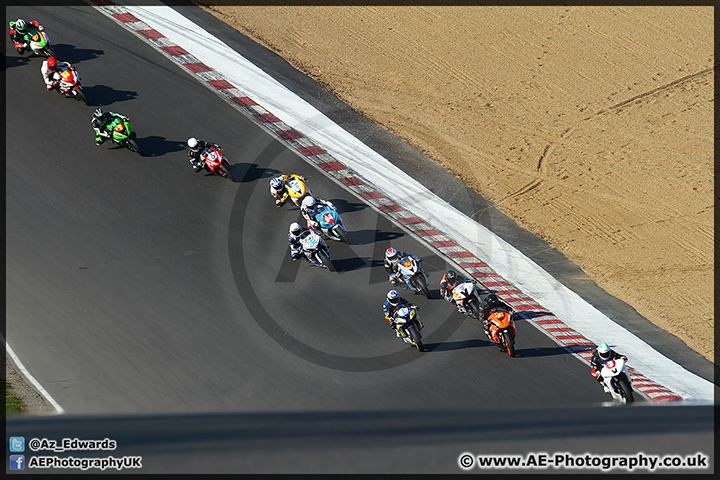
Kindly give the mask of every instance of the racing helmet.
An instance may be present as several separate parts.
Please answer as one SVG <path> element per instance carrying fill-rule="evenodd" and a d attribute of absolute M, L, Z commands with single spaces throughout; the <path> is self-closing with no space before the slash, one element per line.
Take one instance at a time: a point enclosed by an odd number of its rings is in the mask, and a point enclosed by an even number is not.
<path fill-rule="evenodd" d="M 57 66 L 57 62 L 55 58 L 51 56 L 49 58 L 48 56 L 46 63 L 48 68 L 52 70 L 55 70 Z"/>
<path fill-rule="evenodd" d="M 18 19 L 15 24 L 15 29 L 19 32 L 24 34 L 27 30 L 27 26 L 26 22 L 22 19 Z"/>
<path fill-rule="evenodd" d="M 486 301 L 487 305 L 491 308 L 500 304 L 500 301 L 496 294 L 492 293 L 486 297 Z"/>
<path fill-rule="evenodd" d="M 453 269 L 449 269 L 446 273 L 445 275 L 445 279 L 447 280 L 449 284 L 454 284 L 457 279 L 457 274 Z"/>
<path fill-rule="evenodd" d="M 387 295 L 387 299 L 389 303 L 393 305 L 397 305 L 400 297 L 398 292 L 395 290 L 390 290 Z"/>
<path fill-rule="evenodd" d="M 270 184 L 270 185 L 273 189 L 278 190 L 284 185 L 284 180 L 280 177 L 275 177 L 271 179 Z"/>
<path fill-rule="evenodd" d="M 316 207 L 316 202 L 315 198 L 311 196 L 308 196 L 303 199 L 301 208 L 305 210 L 312 210 Z"/>
<path fill-rule="evenodd" d="M 198 140 L 194 137 L 192 137 L 187 140 L 187 144 L 189 148 L 193 148 L 197 147 L 198 143 Z"/>
<path fill-rule="evenodd" d="M 296 222 L 294 222 L 290 225 L 289 229 L 289 233 L 295 236 L 299 235 L 302 231 L 302 228 L 300 224 Z"/>
<path fill-rule="evenodd" d="M 607 343 L 602 343 L 598 346 L 597 350 L 599 355 L 601 359 L 606 360 L 610 359 L 610 348 Z"/>
<path fill-rule="evenodd" d="M 106 112 L 100 108 L 98 108 L 94 110 L 93 115 L 95 118 L 100 119 L 104 118 L 106 116 Z"/>
<path fill-rule="evenodd" d="M 390 261 L 397 259 L 398 255 L 399 255 L 397 250 L 393 247 L 389 247 L 385 252 L 385 258 Z"/>

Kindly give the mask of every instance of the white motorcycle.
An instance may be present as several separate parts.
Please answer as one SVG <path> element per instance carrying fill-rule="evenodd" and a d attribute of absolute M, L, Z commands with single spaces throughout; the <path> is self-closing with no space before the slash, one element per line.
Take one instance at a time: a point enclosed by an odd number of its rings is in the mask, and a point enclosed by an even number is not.
<path fill-rule="evenodd" d="M 327 245 L 321 236 L 316 232 L 311 229 L 307 229 L 300 236 L 299 241 L 303 250 L 303 253 L 310 262 L 316 265 L 327 269 L 330 271 L 334 271 L 334 267 L 332 263 Z"/>
<path fill-rule="evenodd" d="M 455 304 L 460 312 L 471 317 L 480 320 L 480 305 L 479 296 L 477 291 L 475 281 L 467 280 L 453 287 L 452 296 Z"/>
<path fill-rule="evenodd" d="M 602 367 L 600 374 L 602 377 L 602 382 L 606 393 L 610 393 L 614 399 L 619 400 L 623 403 L 629 403 L 634 402 L 633 392 L 630 379 L 626 372 L 625 361 L 622 357 L 617 359 L 607 361 Z"/>
<path fill-rule="evenodd" d="M 398 272 L 390 281 L 393 286 L 398 286 L 402 281 L 405 289 L 411 289 L 418 293 L 424 294 L 426 298 L 431 299 L 432 295 L 428 287 L 428 276 L 413 256 L 407 256 L 402 258 L 398 264 Z"/>

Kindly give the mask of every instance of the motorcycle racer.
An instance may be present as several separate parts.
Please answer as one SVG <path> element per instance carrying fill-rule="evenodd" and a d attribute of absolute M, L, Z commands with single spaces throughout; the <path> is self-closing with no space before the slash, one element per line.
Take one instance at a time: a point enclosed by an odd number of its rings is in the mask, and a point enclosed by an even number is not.
<path fill-rule="evenodd" d="M 99 108 L 94 111 L 91 123 L 95 132 L 96 137 L 95 139 L 96 145 L 100 145 L 110 138 L 112 129 L 116 126 L 118 122 L 129 121 L 129 118 L 120 114 L 112 112 L 107 112 Z"/>
<path fill-rule="evenodd" d="M 289 228 L 288 241 L 292 260 L 295 261 L 303 257 L 310 263 L 316 266 L 323 267 L 323 264 L 315 261 L 305 254 L 301 241 L 304 237 L 308 235 L 310 231 L 309 229 L 304 229 L 298 222 L 292 222 Z"/>
<path fill-rule="evenodd" d="M 221 150 L 221 147 L 216 143 L 199 140 L 196 137 L 192 137 L 187 140 L 188 151 L 187 149 L 187 154 L 193 166 L 193 170 L 197 173 L 205 167 L 203 159 L 201 158 L 201 154 L 207 146 L 212 146 Z"/>
<path fill-rule="evenodd" d="M 392 285 L 397 285 L 399 282 L 399 264 L 401 259 L 407 256 L 414 258 L 418 263 L 422 259 L 413 254 L 409 254 L 401 250 L 398 250 L 390 246 L 385 252 L 384 259 L 384 266 L 389 276 L 389 280 Z M 413 287 L 408 283 L 409 288 Z"/>
<path fill-rule="evenodd" d="M 44 27 L 36 21 L 27 22 L 19 17 L 16 21 L 9 22 L 10 29 L 9 33 L 16 49 L 19 54 L 23 54 L 26 48 L 29 50 L 29 43 L 30 39 L 28 33 L 29 26 L 36 28 L 40 31 L 44 31 Z"/>
<path fill-rule="evenodd" d="M 466 281 L 465 278 L 457 274 L 453 269 L 448 269 L 440 282 L 440 294 L 445 300 L 455 305 L 459 312 L 466 313 L 462 305 L 457 305 L 454 298 L 453 299 L 452 291 L 454 287 Z"/>
<path fill-rule="evenodd" d="M 315 219 L 315 215 L 317 212 L 318 205 L 324 205 L 334 210 L 336 210 L 335 206 L 331 202 L 310 196 L 308 196 L 303 199 L 301 206 L 301 212 L 307 223 L 308 227 L 320 232 L 320 223 Z"/>
<path fill-rule="evenodd" d="M 601 343 L 593 353 L 590 360 L 591 374 L 603 387 L 607 393 L 607 388 L 603 382 L 603 378 L 600 374 L 601 369 L 606 362 L 620 358 L 627 361 L 627 356 L 621 354 L 611 349 L 607 343 Z"/>
<path fill-rule="evenodd" d="M 50 91 L 58 86 L 59 72 L 64 70 L 74 68 L 68 62 L 58 61 L 53 57 L 49 57 L 43 61 L 41 68 L 41 74 L 46 85 L 47 91 Z"/>
<path fill-rule="evenodd" d="M 294 178 L 304 183 L 307 181 L 305 177 L 295 174 L 288 175 L 285 174 L 275 177 L 270 180 L 270 192 L 275 200 L 276 206 L 280 207 L 285 203 L 290 196 L 288 189 L 286 185 L 288 181 Z"/>
<path fill-rule="evenodd" d="M 396 326 L 393 320 L 394 314 L 400 307 L 404 306 L 408 307 L 412 305 L 395 290 L 390 290 L 387 295 L 382 307 L 385 319 L 390 325 L 392 329 L 396 329 Z M 400 333 L 396 330 L 397 337 L 401 337 Z"/>
<path fill-rule="evenodd" d="M 495 309 L 500 308 L 506 310 L 512 314 L 514 310 L 511 306 L 499 299 L 498 295 L 491 293 L 484 299 L 481 308 L 480 319 L 483 323 L 483 327 L 486 334 L 490 334 L 488 330 L 489 326 L 488 318 L 491 312 Z"/>

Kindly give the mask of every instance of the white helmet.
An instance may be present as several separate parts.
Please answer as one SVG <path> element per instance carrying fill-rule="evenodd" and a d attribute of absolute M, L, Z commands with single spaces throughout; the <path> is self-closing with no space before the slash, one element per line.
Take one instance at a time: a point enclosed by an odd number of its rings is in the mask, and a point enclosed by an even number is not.
<path fill-rule="evenodd" d="M 198 140 L 194 137 L 192 137 L 188 139 L 187 142 L 188 147 L 193 148 L 195 148 L 198 144 Z"/>
<path fill-rule="evenodd" d="M 311 209 L 316 205 L 316 201 L 314 197 L 310 196 L 308 196 L 303 199 L 302 204 L 302 208 L 307 210 Z"/>
<path fill-rule="evenodd" d="M 603 343 L 598 346 L 597 350 L 599 354 L 599 355 L 603 360 L 607 360 L 609 358 L 610 354 L 610 348 L 607 343 Z"/>
<path fill-rule="evenodd" d="M 294 222 L 290 225 L 289 229 L 289 233 L 296 236 L 300 234 L 302 232 L 302 228 L 299 223 L 295 222 Z"/>

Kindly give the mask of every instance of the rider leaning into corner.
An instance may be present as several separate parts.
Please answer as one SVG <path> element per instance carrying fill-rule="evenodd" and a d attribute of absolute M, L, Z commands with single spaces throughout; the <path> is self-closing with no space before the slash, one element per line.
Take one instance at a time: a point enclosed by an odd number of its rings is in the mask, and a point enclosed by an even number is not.
<path fill-rule="evenodd" d="M 33 27 L 37 28 L 40 31 L 44 31 L 44 27 L 36 21 L 27 22 L 19 17 L 16 21 L 9 22 L 10 30 L 10 36 L 15 45 L 15 47 L 19 54 L 23 54 L 26 49 L 30 50 L 29 43 L 30 39 L 28 36 L 28 23 Z"/>
<path fill-rule="evenodd" d="M 333 210 L 336 210 L 335 206 L 330 202 L 313 196 L 308 196 L 303 199 L 301 206 L 301 213 L 307 222 L 307 228 L 311 228 L 317 231 L 320 231 L 320 223 L 315 218 L 319 205 L 323 205 L 327 206 Z"/>
<path fill-rule="evenodd" d="M 313 265 L 323 267 L 323 264 L 315 261 L 306 255 L 301 243 L 301 239 L 305 237 L 309 229 L 304 229 L 298 222 L 292 222 L 289 228 L 288 241 L 292 260 L 295 261 L 300 258 L 304 258 Z"/>
<path fill-rule="evenodd" d="M 627 356 L 621 354 L 611 349 L 607 343 L 601 343 L 593 353 L 590 362 L 592 376 L 601 384 L 607 393 L 609 393 L 608 389 L 603 382 L 603 377 L 599 374 L 604 364 L 609 361 L 621 358 L 627 362 Z"/>
<path fill-rule="evenodd" d="M 203 169 L 205 165 L 200 155 L 206 147 L 211 146 L 220 149 L 221 147 L 216 143 L 199 140 L 196 137 L 192 137 L 187 140 L 188 151 L 187 149 L 187 154 L 193 166 L 193 169 L 196 173 Z"/>
<path fill-rule="evenodd" d="M 507 311 L 512 314 L 514 310 L 510 305 L 502 301 L 495 293 L 490 293 L 483 301 L 480 314 L 480 318 L 483 323 L 484 332 L 489 335 L 489 326 L 488 317 L 492 311 L 499 308 Z"/>
<path fill-rule="evenodd" d="M 388 280 L 389 280 L 391 284 L 396 285 L 399 283 L 399 264 L 402 259 L 408 256 L 414 259 L 419 263 L 422 259 L 413 254 L 409 254 L 401 250 L 398 250 L 393 247 L 389 247 L 385 252 L 383 265 L 389 276 Z"/>
<path fill-rule="evenodd" d="M 62 61 L 58 61 L 53 57 L 49 57 L 44 60 L 41 66 L 41 72 L 48 92 L 58 87 L 59 82 L 58 81 L 59 71 L 73 68 L 70 63 Z"/>
<path fill-rule="evenodd" d="M 112 112 L 107 112 L 99 108 L 93 112 L 92 124 L 96 137 L 95 139 L 96 145 L 100 145 L 110 138 L 111 138 L 111 134 L 108 130 L 110 125 L 117 119 L 125 121 L 129 121 L 129 118 L 120 114 Z"/>
<path fill-rule="evenodd" d="M 397 331 L 393 318 L 396 311 L 403 306 L 408 307 L 411 305 L 408 300 L 401 296 L 399 294 L 396 290 L 390 290 L 387 295 L 382 307 L 385 319 L 389 323 L 391 328 L 396 330 L 396 334 L 399 338 L 401 335 L 399 331 Z"/>
<path fill-rule="evenodd" d="M 287 182 L 294 178 L 304 183 L 307 182 L 306 177 L 295 174 L 288 175 L 284 174 L 279 176 L 275 177 L 270 180 L 270 192 L 275 200 L 276 206 L 281 207 L 290 197 L 287 185 L 286 187 Z M 307 194 L 309 195 L 312 193 L 308 191 Z"/>

